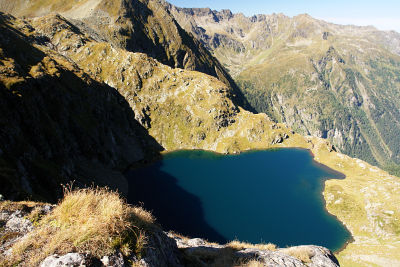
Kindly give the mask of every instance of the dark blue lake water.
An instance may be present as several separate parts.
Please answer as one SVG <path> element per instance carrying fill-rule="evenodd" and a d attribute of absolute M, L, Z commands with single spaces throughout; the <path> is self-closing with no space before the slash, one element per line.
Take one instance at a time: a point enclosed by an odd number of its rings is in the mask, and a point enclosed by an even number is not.
<path fill-rule="evenodd" d="M 167 230 L 173 230 L 179 233 L 193 237 L 199 237 L 222 243 L 236 239 L 253 243 L 270 242 L 282 247 L 303 244 L 312 244 L 324 246 L 334 250 L 341 248 L 350 237 L 349 233 L 339 221 L 325 210 L 322 194 L 323 182 L 329 178 L 344 178 L 342 175 L 316 163 L 312 158 L 309 151 L 300 149 L 279 149 L 244 153 L 237 155 L 223 155 L 202 151 L 180 151 L 164 155 L 163 159 L 145 167 L 129 171 L 126 175 L 129 181 L 129 192 L 128 201 L 133 204 L 142 202 L 145 208 L 152 211 L 161 225 Z"/>

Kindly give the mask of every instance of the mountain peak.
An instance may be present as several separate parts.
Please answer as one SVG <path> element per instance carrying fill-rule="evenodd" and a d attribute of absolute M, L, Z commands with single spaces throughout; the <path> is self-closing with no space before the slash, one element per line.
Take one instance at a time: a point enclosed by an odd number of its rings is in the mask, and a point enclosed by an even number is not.
<path fill-rule="evenodd" d="M 294 17 L 306 18 L 315 19 L 307 13 L 301 13 L 303 14 L 299 14 L 296 16 Z"/>

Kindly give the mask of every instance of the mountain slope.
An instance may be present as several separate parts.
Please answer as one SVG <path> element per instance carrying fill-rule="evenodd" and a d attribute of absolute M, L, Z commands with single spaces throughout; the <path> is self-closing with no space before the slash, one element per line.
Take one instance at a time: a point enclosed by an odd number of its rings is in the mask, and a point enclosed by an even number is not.
<path fill-rule="evenodd" d="M 307 15 L 301 15 L 291 18 L 278 14 L 246 17 L 241 14 L 233 14 L 228 10 L 219 12 L 208 9 L 182 9 L 169 5 L 171 12 L 186 30 L 190 31 L 209 48 L 230 72 L 251 104 L 257 111 L 266 113 L 276 121 L 283 122 L 301 133 L 330 139 L 343 153 L 363 159 L 396 172 L 400 159 L 399 141 L 400 121 L 400 34 L 393 32 L 381 32 L 372 27 L 341 26 L 314 19 Z"/>
<path fill-rule="evenodd" d="M 37 44 L 46 40 L 41 37 L 32 35 L 33 29 L 30 25 L 0 13 L 0 103 L 0 140 L 1 190 L 9 198 L 21 198 L 31 196 L 54 201 L 61 193 L 60 183 L 66 183 L 75 179 L 79 185 L 89 185 L 94 181 L 98 184 L 124 189 L 121 191 L 126 193 L 126 181 L 120 172 L 133 162 L 149 157 L 161 150 L 160 146 L 149 136 L 144 128 L 135 120 L 135 116 L 124 98 L 113 88 L 92 79 L 70 60 L 49 50 L 38 48 Z"/>
<path fill-rule="evenodd" d="M 1 76 L 3 97 L 2 128 L 2 145 L 1 149 L 5 172 L 10 174 L 5 180 L 4 192 L 10 197 L 20 198 L 25 194 L 37 193 L 44 197 L 46 190 L 31 187 L 44 185 L 54 189 L 60 183 L 76 179 L 83 184 L 90 184 L 90 177 L 99 184 L 111 184 L 115 181 L 104 181 L 106 176 L 113 176 L 122 188 L 126 188 L 120 172 L 130 164 L 144 159 L 147 153 L 151 157 L 160 150 L 189 149 L 207 149 L 225 153 L 278 145 L 293 135 L 290 130 L 274 123 L 264 114 L 254 115 L 236 105 L 234 101 L 234 90 L 215 78 L 198 72 L 170 68 L 143 54 L 130 52 L 90 38 L 60 15 L 51 15 L 24 21 L 3 14 L 1 27 L 2 69 Z M 38 160 L 36 169 L 30 166 Z M 57 178 L 50 182 L 52 174 Z M 41 178 L 48 182 L 38 182 Z M 46 178 L 40 175 L 47 172 Z M 98 169 L 99 173 L 89 171 Z M 81 176 L 79 170 L 84 169 Z M 15 166 L 10 169 L 6 166 Z"/>
<path fill-rule="evenodd" d="M 108 42 L 114 46 L 133 52 L 142 52 L 169 66 L 199 71 L 214 76 L 229 86 L 234 89 L 235 96 L 234 101 L 246 108 L 251 108 L 230 76 L 221 65 L 199 41 L 183 30 L 159 0 L 81 0 L 73 2 L 69 1 L 50 1 L 34 0 L 29 2 L 0 0 L 0 10 L 18 16 L 32 17 L 58 13 L 67 18 L 84 33 L 98 41 Z"/>
<path fill-rule="evenodd" d="M 70 25 L 66 19 L 56 15 L 51 15 L 32 19 L 29 21 L 35 29 L 35 34 L 48 40 L 46 46 L 51 47 L 68 57 L 93 78 L 114 88 L 125 97 L 135 114 L 136 118 L 165 149 L 169 150 L 189 148 L 215 150 L 219 152 L 238 152 L 249 147 L 248 140 L 249 136 L 256 135 L 252 147 L 273 145 L 281 142 L 293 135 L 290 130 L 274 123 L 264 114 L 254 115 L 236 105 L 234 101 L 234 90 L 215 78 L 195 71 L 185 71 L 181 69 L 174 69 L 162 64 L 142 53 L 134 53 L 121 49 L 115 49 L 110 44 L 88 39 L 81 33 L 74 34 Z M 270 127 L 273 131 L 260 131 L 265 127 Z M 257 134 L 247 135 L 254 130 Z M 74 47 L 75 43 L 80 43 L 79 47 Z"/>

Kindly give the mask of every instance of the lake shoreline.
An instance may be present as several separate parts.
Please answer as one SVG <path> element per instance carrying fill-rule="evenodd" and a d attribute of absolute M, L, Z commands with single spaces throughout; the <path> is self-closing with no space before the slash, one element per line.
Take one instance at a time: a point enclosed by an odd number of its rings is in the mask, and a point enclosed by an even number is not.
<path fill-rule="evenodd" d="M 327 208 L 326 200 L 323 194 L 325 190 L 325 185 L 327 180 L 334 180 L 338 179 L 339 180 L 346 179 L 346 175 L 323 164 L 315 160 L 315 156 L 313 152 L 309 149 L 305 149 L 308 150 L 312 158 L 314 163 L 320 167 L 328 171 L 328 172 L 332 171 L 342 177 L 338 178 L 332 178 L 328 177 L 324 180 L 323 185 L 323 189 L 321 192 L 321 197 L 324 203 L 324 208 L 327 213 L 336 218 L 337 221 L 341 223 L 344 228 L 349 232 L 350 236 L 349 240 L 347 240 L 343 246 L 332 252 L 335 254 L 337 254 L 346 249 L 347 246 L 351 243 L 355 241 L 354 237 L 351 232 L 345 224 L 335 215 L 329 212 Z"/>
<path fill-rule="evenodd" d="M 344 224 L 343 222 L 339 220 L 336 216 L 332 214 L 327 210 L 326 201 L 323 194 L 325 190 L 325 181 L 332 179 L 345 179 L 346 177 L 344 174 L 336 170 L 332 169 L 325 165 L 315 160 L 315 156 L 310 149 L 299 147 L 276 147 L 278 148 L 260 149 L 253 149 L 242 151 L 239 153 L 230 154 L 228 153 L 221 153 L 213 151 L 201 149 L 187 150 L 189 149 L 181 149 L 166 151 L 162 151 L 158 157 L 139 166 L 135 166 L 134 168 L 129 168 L 127 171 L 148 166 L 156 162 L 163 160 L 166 155 L 171 153 L 178 152 L 195 152 L 193 151 L 206 152 L 211 153 L 218 156 L 235 156 L 243 154 L 259 152 L 263 151 L 286 150 L 288 149 L 293 150 L 306 151 L 310 155 L 312 160 L 311 164 L 316 167 L 322 169 L 332 175 L 328 175 L 325 177 L 323 177 L 321 183 L 322 189 L 320 194 L 321 200 L 323 204 L 324 212 L 335 219 L 335 221 L 339 222 L 346 231 L 348 233 L 349 237 L 342 246 L 338 249 L 332 250 L 334 253 L 338 253 L 346 248 L 347 245 L 354 241 L 354 238 L 348 228 Z M 336 176 L 338 178 L 332 178 Z"/>

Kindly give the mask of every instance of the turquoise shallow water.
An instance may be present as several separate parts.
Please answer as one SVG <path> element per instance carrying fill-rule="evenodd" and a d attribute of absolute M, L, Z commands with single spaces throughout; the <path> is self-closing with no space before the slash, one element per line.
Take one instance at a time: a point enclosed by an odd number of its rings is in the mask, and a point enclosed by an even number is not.
<path fill-rule="evenodd" d="M 304 244 L 312 244 L 324 246 L 334 250 L 341 248 L 350 237 L 349 233 L 339 221 L 325 210 L 322 196 L 323 182 L 328 178 L 343 178 L 342 175 L 316 163 L 307 150 L 297 149 L 272 150 L 249 152 L 238 155 L 223 155 L 202 151 L 180 151 L 164 155 L 163 159 L 145 167 L 129 171 L 126 175 L 129 182 L 129 192 L 128 201 L 133 204 L 142 203 L 146 209 L 151 210 L 161 225 L 167 230 L 172 230 L 188 236 L 205 238 L 210 241 L 223 242 L 235 239 L 255 243 L 270 242 L 282 247 Z"/>

